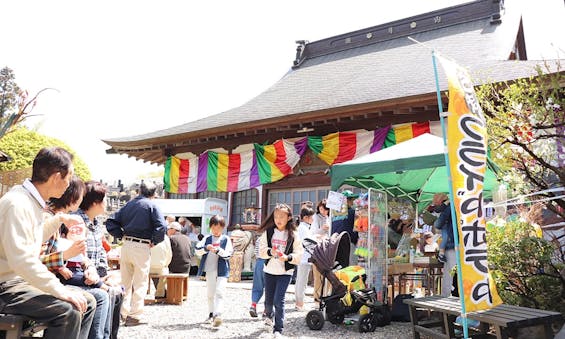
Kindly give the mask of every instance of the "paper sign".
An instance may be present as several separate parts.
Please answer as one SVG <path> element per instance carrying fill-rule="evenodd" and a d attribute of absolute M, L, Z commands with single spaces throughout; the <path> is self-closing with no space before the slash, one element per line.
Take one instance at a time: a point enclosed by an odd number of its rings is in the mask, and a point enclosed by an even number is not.
<path fill-rule="evenodd" d="M 346 200 L 346 198 L 343 194 L 333 191 L 329 191 L 328 197 L 326 202 L 326 206 L 331 209 L 340 211 L 342 207 Z"/>
<path fill-rule="evenodd" d="M 71 247 L 74 242 L 68 239 L 61 237 L 57 239 L 57 249 L 60 251 L 65 251 Z M 77 256 L 67 259 L 68 261 L 77 262 L 83 262 L 84 259 L 83 254 L 78 254 Z"/>

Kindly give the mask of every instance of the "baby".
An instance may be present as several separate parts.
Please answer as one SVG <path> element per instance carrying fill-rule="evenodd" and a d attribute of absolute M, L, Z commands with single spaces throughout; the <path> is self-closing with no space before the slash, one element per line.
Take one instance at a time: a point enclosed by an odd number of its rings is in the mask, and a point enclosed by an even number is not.
<path fill-rule="evenodd" d="M 436 252 L 439 250 L 439 246 L 437 242 L 434 241 L 433 234 L 432 232 L 425 232 L 423 236 L 424 236 L 424 242 L 425 240 L 424 249 L 424 253 L 427 253 Z"/>
<path fill-rule="evenodd" d="M 110 288 L 101 280 L 94 284 L 86 284 L 84 272 L 89 263 L 85 253 L 84 253 L 68 259 L 66 266 L 60 268 L 58 272 L 60 280 L 64 284 L 76 286 L 86 286 L 96 288 L 101 288 L 106 291 Z M 86 235 L 86 228 L 84 224 L 78 224 L 69 228 L 63 227 L 62 229 L 60 242 L 70 241 L 72 242 L 82 240 L 84 240 Z"/>

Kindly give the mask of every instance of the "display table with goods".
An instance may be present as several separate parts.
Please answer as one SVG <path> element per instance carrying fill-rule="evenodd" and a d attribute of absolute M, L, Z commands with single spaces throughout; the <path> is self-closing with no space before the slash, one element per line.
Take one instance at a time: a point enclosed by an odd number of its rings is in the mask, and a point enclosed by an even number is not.
<path fill-rule="evenodd" d="M 439 262 L 434 254 L 423 254 L 415 249 L 418 245 L 417 234 L 407 234 L 403 235 L 396 250 L 389 250 L 388 269 L 390 288 L 390 297 L 393 298 L 398 294 L 414 294 L 418 296 L 431 295 L 439 294 L 441 287 L 441 282 L 443 263 Z"/>

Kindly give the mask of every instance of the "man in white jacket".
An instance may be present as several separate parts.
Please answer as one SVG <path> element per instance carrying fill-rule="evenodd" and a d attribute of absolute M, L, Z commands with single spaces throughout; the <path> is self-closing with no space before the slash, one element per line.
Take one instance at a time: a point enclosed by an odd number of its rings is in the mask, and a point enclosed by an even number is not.
<path fill-rule="evenodd" d="M 80 216 L 61 214 L 50 216 L 46 212 L 46 203 L 51 197 L 59 198 L 65 191 L 73 174 L 72 155 L 62 148 L 54 147 L 41 149 L 34 159 L 31 180 L 26 179 L 23 184 L 16 186 L 0 199 L 0 313 L 24 315 L 47 326 L 43 338 L 87 338 L 96 305 L 95 299 L 84 291 L 63 285 L 59 281 L 40 260 L 39 256 L 42 242 L 47 240 L 63 223 L 69 227 L 83 222 Z"/>
<path fill-rule="evenodd" d="M 150 253 L 151 257 L 150 262 L 150 274 L 164 275 L 169 273 L 169 269 L 168 267 L 172 258 L 172 249 L 169 237 L 166 234 L 163 241 L 151 248 Z M 154 291 L 155 298 L 161 298 L 165 297 L 166 278 L 157 278 L 159 279 L 153 279 L 153 284 L 157 280 L 156 289 L 151 283 L 150 286 L 151 295 Z M 172 222 L 168 225 L 179 225 L 178 222 Z"/>

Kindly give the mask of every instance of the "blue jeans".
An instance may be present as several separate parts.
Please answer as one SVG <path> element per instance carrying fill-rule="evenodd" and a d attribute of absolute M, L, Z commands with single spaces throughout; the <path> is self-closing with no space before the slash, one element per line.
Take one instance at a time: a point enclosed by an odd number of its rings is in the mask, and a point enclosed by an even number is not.
<path fill-rule="evenodd" d="M 272 275 L 266 272 L 264 273 L 265 293 L 265 313 L 272 318 L 273 314 L 273 306 L 274 308 L 274 318 L 275 318 L 273 331 L 282 333 L 284 320 L 284 315 L 285 295 L 291 279 L 291 275 L 283 274 L 285 275 Z"/>
<path fill-rule="evenodd" d="M 110 334 L 110 328 L 107 328 L 108 325 L 107 320 L 110 310 L 110 304 L 108 292 L 105 291 L 99 288 L 82 287 L 85 291 L 91 294 L 96 300 L 96 308 L 93 319 L 91 327 L 88 335 L 88 339 L 108 339 Z"/>
<path fill-rule="evenodd" d="M 121 286 L 117 288 L 113 286 L 108 293 L 110 302 L 109 307 L 109 314 L 106 325 L 105 330 L 105 338 L 107 334 L 106 330 L 111 329 L 109 337 L 112 339 L 117 339 L 117 336 L 120 324 L 120 314 L 121 306 L 123 302 L 123 291 Z"/>
<path fill-rule="evenodd" d="M 449 227 L 445 227 L 441 229 L 441 235 L 442 239 L 440 244 L 439 245 L 439 249 L 444 250 L 446 249 L 447 240 L 449 236 L 449 233 L 447 232 L 452 232 L 452 229 Z"/>
<path fill-rule="evenodd" d="M 259 258 L 257 257 L 253 275 L 252 292 L 252 303 L 258 303 L 263 295 L 264 289 L 264 273 L 263 271 L 265 259 Z"/>
<path fill-rule="evenodd" d="M 24 315 L 36 321 L 47 325 L 43 338 L 85 338 L 90 328 L 94 314 L 95 302 L 94 298 L 86 293 L 84 294 L 87 299 L 87 311 L 82 315 L 72 304 L 40 291 L 39 289 L 33 287 L 22 279 L 14 279 L 0 283 L 0 311 L 6 314 L 15 314 Z"/>

